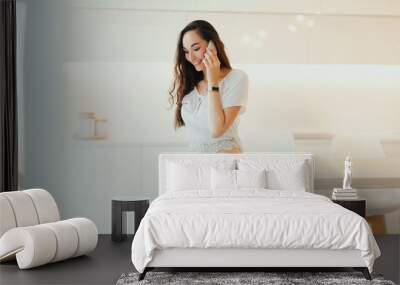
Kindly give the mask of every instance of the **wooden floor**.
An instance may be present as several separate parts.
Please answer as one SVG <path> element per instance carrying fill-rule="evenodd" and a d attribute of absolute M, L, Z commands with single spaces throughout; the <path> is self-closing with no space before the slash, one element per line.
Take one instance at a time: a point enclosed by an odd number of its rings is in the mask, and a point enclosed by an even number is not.
<path fill-rule="evenodd" d="M 123 242 L 119 243 L 112 242 L 110 235 L 100 235 L 98 245 L 95 251 L 88 255 L 72 259 L 27 270 L 19 270 L 15 261 L 0 264 L 0 285 L 17 284 L 115 284 L 121 274 L 125 272 L 133 272 L 134 268 L 131 262 L 130 256 L 131 238 Z M 375 237 L 382 252 L 382 256 L 375 263 L 375 272 L 384 274 L 385 278 L 393 281 L 398 284 L 400 280 L 400 235 L 384 235 Z"/>

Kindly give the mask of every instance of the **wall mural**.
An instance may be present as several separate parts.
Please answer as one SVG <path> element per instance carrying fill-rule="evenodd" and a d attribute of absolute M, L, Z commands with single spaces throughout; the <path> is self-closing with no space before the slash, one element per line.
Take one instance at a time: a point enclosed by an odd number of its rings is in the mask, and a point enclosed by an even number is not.
<path fill-rule="evenodd" d="M 385 225 L 380 230 L 387 233 L 400 232 L 400 114 L 400 38 L 395 36 L 400 29 L 400 16 L 369 13 L 363 14 L 320 11 L 282 11 L 278 13 L 233 10 L 227 11 L 217 8 L 212 12 L 182 8 L 155 9 L 151 7 L 118 9 L 111 4 L 93 5 L 77 5 L 70 7 L 65 33 L 65 52 L 63 66 L 67 123 L 65 129 L 68 138 L 69 170 L 68 177 L 82 177 L 68 182 L 68 189 L 84 188 L 87 194 L 103 191 L 95 197 L 102 206 L 108 199 L 110 186 L 119 194 L 147 192 L 153 199 L 157 194 L 157 184 L 153 176 L 157 174 L 157 156 L 162 151 L 188 151 L 186 129 L 175 131 L 173 127 L 173 112 L 168 103 L 168 90 L 171 84 L 175 49 L 178 33 L 190 20 L 204 19 L 213 23 L 220 33 L 233 66 L 246 72 L 249 77 L 250 87 L 247 109 L 241 119 L 240 134 L 245 152 L 313 152 L 316 160 L 316 188 L 318 193 L 331 196 L 333 187 L 343 187 L 344 161 L 350 155 L 352 164 L 352 187 L 356 189 L 359 196 L 367 199 L 367 215 L 378 225 Z M 102 215 L 102 211 L 93 209 L 93 213 L 82 213 L 89 217 Z M 99 220 L 100 228 L 108 232 L 108 221 Z M 104 173 L 111 173 L 113 178 L 105 178 Z"/>

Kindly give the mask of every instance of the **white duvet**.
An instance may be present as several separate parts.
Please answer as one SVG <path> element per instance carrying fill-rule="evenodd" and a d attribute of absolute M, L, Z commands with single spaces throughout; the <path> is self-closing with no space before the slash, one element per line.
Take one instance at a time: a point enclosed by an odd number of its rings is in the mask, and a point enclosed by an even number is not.
<path fill-rule="evenodd" d="M 136 269 L 141 273 L 151 260 L 155 249 L 174 248 L 279 248 L 324 249 L 359 249 L 367 267 L 371 273 L 374 260 L 380 256 L 380 252 L 369 226 L 365 219 L 354 213 L 337 205 L 324 196 L 305 192 L 252 189 L 241 190 L 239 191 L 183 191 L 166 193 L 154 200 L 140 224 L 132 244 L 132 261 Z"/>

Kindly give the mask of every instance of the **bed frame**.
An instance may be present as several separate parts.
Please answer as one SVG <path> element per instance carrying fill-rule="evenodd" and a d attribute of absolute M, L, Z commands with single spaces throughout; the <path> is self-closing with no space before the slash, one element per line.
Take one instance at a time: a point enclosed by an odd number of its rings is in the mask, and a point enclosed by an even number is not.
<path fill-rule="evenodd" d="M 339 268 L 348 267 L 362 272 L 367 281 L 372 279 L 359 250 L 340 250 L 318 249 L 283 249 L 219 248 L 202 249 L 194 248 L 170 248 L 170 249 L 155 250 L 152 261 L 148 264 L 143 273 L 139 274 L 139 280 L 143 280 L 147 272 L 159 268 L 182 268 L 189 269 L 200 268 L 210 270 L 224 268 L 229 268 L 229 271 L 252 271 L 256 268 L 263 272 L 265 269 L 278 268 L 292 269 L 299 268 Z M 307 163 L 309 171 L 308 176 L 308 192 L 313 192 L 314 188 L 314 161 L 311 153 L 257 153 L 235 154 L 205 154 L 183 153 L 172 153 L 159 155 L 159 194 L 163 194 L 166 190 L 166 162 L 171 160 L 180 159 L 204 159 L 225 158 L 234 160 L 238 158 L 287 159 L 302 159 Z"/>
<path fill-rule="evenodd" d="M 309 249 L 239 249 L 235 248 L 223 249 L 192 249 L 170 248 L 172 249 L 156 250 L 152 260 L 148 265 L 143 273 L 140 274 L 139 280 L 142 280 L 147 272 L 156 268 L 202 268 L 212 271 L 212 268 L 229 268 L 235 271 L 242 271 L 253 270 L 256 268 L 260 269 L 283 268 L 290 270 L 290 268 L 336 268 L 341 267 L 352 268 L 362 272 L 367 281 L 372 279 L 359 250 L 331 250 Z"/>

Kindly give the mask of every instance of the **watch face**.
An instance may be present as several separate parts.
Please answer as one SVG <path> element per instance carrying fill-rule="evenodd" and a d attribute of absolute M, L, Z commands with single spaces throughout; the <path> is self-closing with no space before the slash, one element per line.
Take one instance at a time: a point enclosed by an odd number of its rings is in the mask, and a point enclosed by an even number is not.
<path fill-rule="evenodd" d="M 217 91 L 219 91 L 219 87 L 217 86 L 213 86 L 207 90 L 210 92 Z"/>

